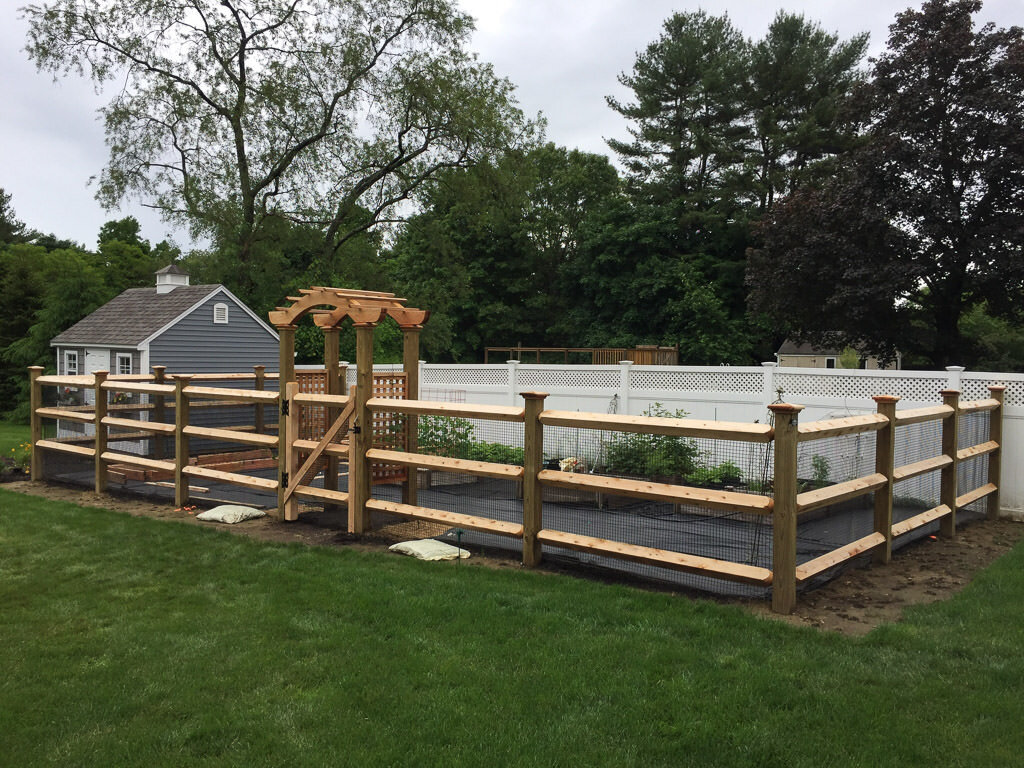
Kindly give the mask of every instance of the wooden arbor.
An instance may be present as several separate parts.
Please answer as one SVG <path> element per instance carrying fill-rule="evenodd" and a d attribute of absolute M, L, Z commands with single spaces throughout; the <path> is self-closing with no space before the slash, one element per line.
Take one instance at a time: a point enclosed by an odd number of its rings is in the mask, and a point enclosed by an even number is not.
<path fill-rule="evenodd" d="M 325 334 L 324 355 L 328 395 L 344 395 L 344 385 L 340 380 L 339 352 L 340 326 L 348 317 L 356 328 L 356 354 L 357 378 L 349 459 L 349 531 L 362 533 L 366 526 L 365 503 L 369 496 L 370 478 L 365 453 L 372 441 L 370 412 L 365 405 L 372 395 L 373 367 L 373 331 L 388 316 L 398 323 L 403 335 L 403 366 L 407 379 L 407 398 L 418 399 L 419 333 L 429 316 L 429 311 L 406 307 L 405 300 L 390 293 L 342 289 L 330 287 L 313 287 L 286 298 L 292 305 L 278 308 L 269 313 L 269 320 L 277 328 L 280 339 L 280 425 L 285 424 L 288 384 L 296 380 L 294 365 L 295 333 L 298 321 L 308 313 Z M 279 515 L 284 518 L 284 497 L 288 482 L 286 459 L 288 437 L 283 427 L 279 432 Z M 406 423 L 407 450 L 416 451 L 417 421 L 410 416 Z M 414 476 L 404 484 L 403 502 L 415 505 L 416 485 Z M 337 475 L 337 467 L 329 465 L 325 475 L 325 485 Z M 337 418 L 338 412 L 328 414 L 330 422 Z"/>

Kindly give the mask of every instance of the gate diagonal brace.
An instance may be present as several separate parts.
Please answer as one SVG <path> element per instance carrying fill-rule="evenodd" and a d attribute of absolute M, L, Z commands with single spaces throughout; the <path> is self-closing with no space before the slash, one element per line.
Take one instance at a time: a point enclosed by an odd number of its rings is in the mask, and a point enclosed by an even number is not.
<path fill-rule="evenodd" d="M 310 454 L 302 466 L 294 475 L 296 482 L 292 485 L 287 479 L 283 500 L 286 501 L 292 496 L 300 481 L 319 458 L 343 426 L 349 422 L 354 411 L 355 401 L 351 399 L 337 419 L 326 432 L 324 436 Z M 287 478 L 287 472 L 284 477 Z"/>

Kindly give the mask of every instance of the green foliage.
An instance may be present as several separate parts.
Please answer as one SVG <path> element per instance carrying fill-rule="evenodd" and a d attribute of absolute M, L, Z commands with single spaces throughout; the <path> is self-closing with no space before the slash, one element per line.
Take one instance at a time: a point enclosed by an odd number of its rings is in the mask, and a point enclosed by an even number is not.
<path fill-rule="evenodd" d="M 838 367 L 844 369 L 859 369 L 861 357 L 860 353 L 852 347 L 845 347 L 838 358 Z"/>
<path fill-rule="evenodd" d="M 473 426 L 470 421 L 460 418 L 430 415 L 425 415 L 418 418 L 418 447 L 420 451 L 428 454 L 452 458 L 468 458 L 470 447 L 473 442 Z"/>
<path fill-rule="evenodd" d="M 974 28 L 974 16 L 982 9 L 979 0 L 929 0 L 919 9 L 900 14 L 891 29 L 887 48 L 875 61 L 872 76 L 851 107 L 866 130 L 862 139 L 820 186 L 792 196 L 776 211 L 763 232 L 765 249 L 751 260 L 752 305 L 802 340 L 861 349 L 890 357 L 897 348 L 927 366 L 971 365 L 978 351 L 963 345 L 961 318 L 984 300 L 989 314 L 1019 320 L 1024 290 L 1024 240 L 1021 236 L 1024 188 L 1024 105 L 1019 96 L 1024 72 L 1024 29 Z"/>
<path fill-rule="evenodd" d="M 523 466 L 524 462 L 524 452 L 523 448 L 490 442 L 474 441 L 469 448 L 467 458 L 471 460 Z"/>
<path fill-rule="evenodd" d="M 664 476 L 683 476 L 694 472 L 699 452 L 695 441 L 687 438 L 641 433 L 617 433 L 606 445 L 606 469 L 612 473 L 645 477 Z M 689 415 L 685 410 L 668 411 L 659 403 L 655 403 L 643 412 L 643 416 L 683 419 Z"/>
<path fill-rule="evenodd" d="M 473 437 L 473 424 L 468 420 L 460 418 L 430 415 L 425 415 L 418 418 L 418 449 L 422 452 L 432 455 L 471 460 L 516 465 L 523 465 L 524 455 L 522 448 L 492 442 L 478 441 Z"/>
<path fill-rule="evenodd" d="M 606 158 L 546 144 L 523 152 L 506 153 L 494 163 L 482 163 L 470 170 L 451 171 L 424 197 L 425 212 L 411 220 L 401 231 L 387 262 L 398 292 L 414 305 L 431 308 L 431 317 L 421 340 L 431 360 L 471 361 L 482 359 L 484 347 L 515 344 L 560 346 L 574 344 L 582 329 L 566 324 L 566 311 L 580 300 L 576 290 L 583 266 L 577 260 L 582 224 L 618 192 L 618 176 Z"/>
<path fill-rule="evenodd" d="M 102 109 L 110 156 L 99 182 L 99 199 L 110 208 L 132 194 L 230 252 L 237 266 L 238 283 L 257 292 L 260 272 L 276 270 L 275 252 L 265 246 L 281 220 L 313 226 L 319 234 L 319 254 L 330 258 L 345 241 L 400 213 L 395 208 L 445 168 L 467 166 L 531 134 L 534 128 L 515 106 L 512 86 L 467 49 L 474 23 L 449 0 L 379 0 L 371 4 L 331 0 L 308 0 L 300 5 L 284 0 L 240 4 L 198 0 L 184 10 L 174 3 L 137 3 L 130 0 L 53 0 L 23 9 L 29 28 L 26 50 L 39 69 L 57 75 L 82 73 L 100 85 L 117 78 L 116 97 Z"/>
<path fill-rule="evenodd" d="M 686 475 L 686 482 L 696 485 L 738 484 L 742 482 L 743 476 L 742 470 L 734 463 L 730 461 L 726 461 L 716 466 L 710 467 L 698 467 Z"/>
<path fill-rule="evenodd" d="M 827 457 L 819 454 L 814 454 L 811 459 L 812 475 L 812 485 L 814 489 L 822 488 L 829 484 L 831 468 L 831 463 Z"/>

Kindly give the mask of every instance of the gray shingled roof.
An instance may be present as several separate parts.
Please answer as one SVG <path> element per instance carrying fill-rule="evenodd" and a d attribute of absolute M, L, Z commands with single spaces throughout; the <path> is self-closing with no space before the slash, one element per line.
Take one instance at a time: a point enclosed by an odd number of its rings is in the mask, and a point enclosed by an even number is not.
<path fill-rule="evenodd" d="M 136 346 L 222 286 L 214 285 L 179 286 L 167 293 L 157 294 L 155 287 L 130 289 L 124 292 L 52 339 L 51 344 L 72 345 L 105 345 Z"/>

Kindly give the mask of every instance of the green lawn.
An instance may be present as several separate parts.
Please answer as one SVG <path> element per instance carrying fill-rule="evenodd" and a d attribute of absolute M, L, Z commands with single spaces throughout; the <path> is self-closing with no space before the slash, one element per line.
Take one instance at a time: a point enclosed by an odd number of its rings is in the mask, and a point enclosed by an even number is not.
<path fill-rule="evenodd" d="M 0 763 L 13 766 L 62 765 L 641 766 L 1004 766 L 1020 764 L 1024 746 L 1024 547 L 1015 549 L 951 601 L 914 610 L 906 621 L 857 640 L 756 618 L 732 607 L 556 575 L 412 561 L 398 556 L 269 544 L 219 532 L 0 492 Z"/>
<path fill-rule="evenodd" d="M 21 444 L 30 442 L 30 429 L 28 425 L 15 424 L 5 421 L 0 420 L 0 456 L 9 456 L 12 448 L 17 449 Z"/>

